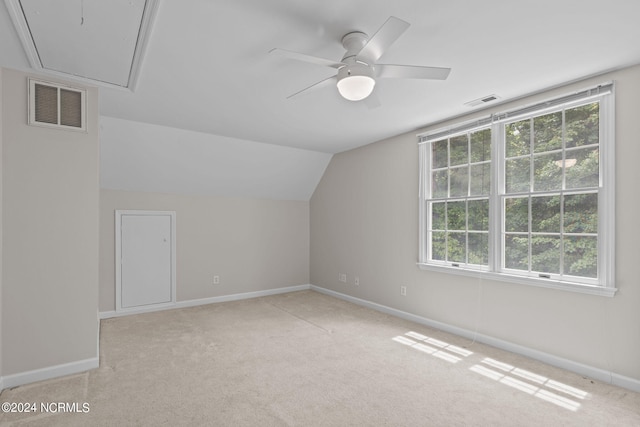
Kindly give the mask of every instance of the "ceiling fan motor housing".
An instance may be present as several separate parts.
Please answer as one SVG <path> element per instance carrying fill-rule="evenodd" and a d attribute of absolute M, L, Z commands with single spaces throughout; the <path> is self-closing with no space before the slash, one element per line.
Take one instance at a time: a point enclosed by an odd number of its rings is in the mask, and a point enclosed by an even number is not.
<path fill-rule="evenodd" d="M 373 67 L 365 63 L 357 61 L 354 59 L 349 59 L 345 61 L 346 65 L 342 67 L 338 70 L 337 77 L 338 81 L 348 77 L 355 76 L 363 76 L 368 77 L 374 79 L 375 75 L 374 74 Z"/>
<path fill-rule="evenodd" d="M 351 101 L 358 101 L 363 99 L 370 95 L 375 85 L 375 81 L 373 68 L 367 64 L 356 61 L 355 56 L 344 61 L 347 64 L 339 69 L 337 75 L 337 86 L 338 90 L 343 97 Z"/>
<path fill-rule="evenodd" d="M 346 99 L 352 101 L 359 101 L 369 96 L 373 90 L 375 83 L 375 77 L 372 60 L 362 57 L 359 54 L 368 41 L 368 35 L 362 32 L 352 32 L 345 35 L 342 40 L 342 44 L 346 51 L 343 57 L 342 62 L 346 65 L 338 69 L 337 78 L 337 87 L 340 94 Z"/>

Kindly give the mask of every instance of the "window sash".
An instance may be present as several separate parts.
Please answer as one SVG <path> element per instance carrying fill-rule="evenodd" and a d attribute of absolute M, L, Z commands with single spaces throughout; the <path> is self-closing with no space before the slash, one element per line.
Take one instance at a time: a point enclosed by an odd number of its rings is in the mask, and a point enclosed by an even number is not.
<path fill-rule="evenodd" d="M 579 149 L 592 149 L 596 147 L 600 152 L 600 143 L 602 136 L 599 131 L 598 143 L 576 147 L 565 147 L 566 112 L 579 107 L 592 104 L 601 100 L 590 98 L 576 100 L 522 116 L 502 121 L 497 126 L 498 135 L 497 140 L 501 151 L 499 161 L 502 168 L 498 196 L 500 200 L 499 208 L 500 216 L 500 239 L 498 243 L 500 250 L 500 263 L 496 266 L 496 271 L 519 275 L 557 280 L 563 280 L 600 286 L 599 272 L 601 263 L 599 252 L 596 262 L 596 277 L 573 275 L 566 271 L 570 257 L 566 251 L 572 237 L 592 237 L 584 233 L 574 236 L 564 231 L 562 222 L 558 224 L 558 229 L 553 232 L 535 232 L 532 224 L 534 212 L 532 202 L 543 197 L 560 197 L 559 220 L 563 218 L 563 206 L 567 196 L 581 194 L 599 193 L 602 180 L 600 176 L 602 169 L 599 163 L 598 182 L 594 185 L 577 188 L 566 187 L 567 169 L 562 166 L 560 180 L 555 188 L 539 190 L 536 185 L 536 160 L 548 156 L 559 156 L 564 165 L 567 154 Z M 559 112 L 562 120 L 560 124 L 563 143 L 560 148 L 537 152 L 534 137 L 536 119 Z M 507 140 L 506 129 L 509 125 L 525 121 L 530 121 L 529 153 L 507 157 L 506 148 Z M 516 233 L 506 230 L 508 219 L 505 201 L 512 198 L 523 198 L 527 200 L 529 221 L 528 230 L 524 233 Z M 558 262 L 557 268 L 538 269 L 535 261 L 535 245 L 539 243 L 535 237 L 546 237 L 550 239 L 557 239 L 558 249 L 549 249 L 557 252 Z M 507 161 L 521 159 L 528 163 L 530 172 L 526 190 L 511 191 L 507 188 L 506 181 L 508 174 L 506 170 Z M 507 252 L 511 252 L 507 245 L 509 239 L 517 236 L 526 237 L 528 254 L 526 268 L 514 268 L 507 263 Z M 602 118 L 598 116 L 599 130 Z M 597 232 L 595 236 L 599 239 Z"/>
<path fill-rule="evenodd" d="M 483 192 L 474 191 L 472 180 L 472 168 L 485 165 L 491 165 L 491 161 L 485 160 L 483 154 L 481 160 L 474 159 L 472 147 L 473 140 L 472 135 L 490 128 L 486 125 L 480 127 L 475 126 L 463 132 L 457 132 L 442 139 L 432 141 L 435 142 L 447 140 L 447 166 L 434 167 L 432 144 L 427 144 L 428 148 L 420 149 L 420 155 L 424 165 L 429 165 L 429 169 L 425 174 L 425 168 L 420 168 L 421 177 L 420 181 L 421 189 L 421 194 L 425 194 L 429 204 L 424 207 L 427 213 L 431 216 L 433 202 L 443 201 L 448 203 L 459 202 L 465 202 L 465 221 L 469 221 L 468 208 L 468 203 L 478 200 L 490 200 L 490 190 Z M 469 224 L 465 223 L 464 229 L 458 230 L 451 230 L 447 225 L 445 230 L 437 230 L 430 226 L 428 230 L 422 225 L 420 230 L 425 230 L 425 237 L 421 243 L 421 254 L 430 254 L 430 262 L 435 263 L 441 262 L 443 265 L 460 266 L 473 269 L 488 270 L 488 265 L 470 262 L 471 255 L 476 253 L 470 244 L 470 235 L 485 233 L 489 235 L 489 230 L 478 232 L 478 230 L 469 230 Z M 464 260 L 449 261 L 449 243 L 450 233 L 463 233 L 465 242 L 464 253 Z M 457 159 L 452 166 L 451 140 L 457 138 L 465 134 L 467 140 L 466 161 L 461 163 Z M 466 168 L 466 183 L 467 187 L 463 194 L 457 193 L 452 195 L 452 186 L 451 171 L 461 170 Z M 445 260 L 440 261 L 434 258 L 433 243 L 432 237 L 434 232 L 445 232 Z M 433 175 L 438 172 L 445 172 L 447 176 L 446 196 L 430 197 L 434 188 Z M 420 220 L 426 220 L 422 214 Z M 486 256 L 487 260 L 489 256 L 487 252 Z"/>

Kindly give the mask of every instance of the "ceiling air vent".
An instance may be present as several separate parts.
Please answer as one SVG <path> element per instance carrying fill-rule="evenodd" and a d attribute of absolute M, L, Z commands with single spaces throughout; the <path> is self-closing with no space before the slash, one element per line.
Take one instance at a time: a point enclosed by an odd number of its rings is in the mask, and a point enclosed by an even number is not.
<path fill-rule="evenodd" d="M 79 89 L 47 82 L 40 81 L 29 79 L 29 124 L 34 125 L 81 131 L 86 131 L 86 122 L 85 115 L 86 91 Z"/>
<path fill-rule="evenodd" d="M 491 95 L 485 96 L 481 98 L 467 102 L 467 103 L 463 104 L 470 107 L 473 107 L 495 101 L 501 98 L 494 94 Z"/>

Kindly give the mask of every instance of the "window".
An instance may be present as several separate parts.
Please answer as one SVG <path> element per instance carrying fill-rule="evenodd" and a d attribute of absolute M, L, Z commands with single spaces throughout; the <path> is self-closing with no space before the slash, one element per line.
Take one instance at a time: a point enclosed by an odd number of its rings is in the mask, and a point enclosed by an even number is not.
<path fill-rule="evenodd" d="M 420 267 L 427 269 L 438 269 L 463 274 L 488 275 L 497 279 L 606 295 L 614 294 L 613 270 L 614 229 L 613 104 L 612 83 L 561 98 L 420 136 L 421 201 L 420 206 Z"/>

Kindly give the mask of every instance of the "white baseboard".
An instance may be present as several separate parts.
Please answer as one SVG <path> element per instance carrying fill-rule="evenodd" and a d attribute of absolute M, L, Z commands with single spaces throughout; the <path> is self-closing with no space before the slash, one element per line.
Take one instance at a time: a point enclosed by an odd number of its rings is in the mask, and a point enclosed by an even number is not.
<path fill-rule="evenodd" d="M 138 309 L 121 312 L 112 311 L 100 312 L 100 319 L 104 319 L 151 312 L 156 311 L 171 309 L 191 307 L 215 303 L 241 300 L 261 297 L 297 291 L 308 290 L 312 288 L 310 284 L 299 285 L 251 292 L 227 295 L 205 298 L 180 301 L 170 305 L 142 307 Z"/>
<path fill-rule="evenodd" d="M 121 311 L 113 311 L 99 312 L 99 320 L 115 317 L 119 317 L 146 313 L 165 310 L 178 308 L 175 302 L 170 303 L 156 304 L 152 305 L 144 306 L 133 308 L 128 308 Z"/>
<path fill-rule="evenodd" d="M 472 331 L 412 314 L 386 306 L 313 285 L 310 285 L 310 289 L 328 295 L 397 317 L 480 342 L 504 350 L 521 355 L 603 382 L 634 391 L 640 392 L 640 380 L 610 372 L 602 369 L 586 365 L 550 354 Z"/>
<path fill-rule="evenodd" d="M 306 284 L 304 285 L 300 285 L 280 288 L 258 291 L 214 297 L 182 301 L 176 303 L 176 308 L 190 307 L 215 303 L 241 300 L 261 297 L 286 293 L 311 289 L 311 284 Z"/>
<path fill-rule="evenodd" d="M 96 357 L 87 359 L 53 366 L 14 374 L 0 378 L 0 390 L 17 386 L 64 376 L 84 372 L 99 367 L 99 358 Z"/>

